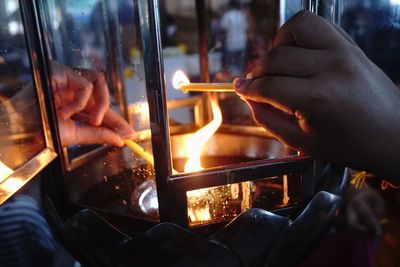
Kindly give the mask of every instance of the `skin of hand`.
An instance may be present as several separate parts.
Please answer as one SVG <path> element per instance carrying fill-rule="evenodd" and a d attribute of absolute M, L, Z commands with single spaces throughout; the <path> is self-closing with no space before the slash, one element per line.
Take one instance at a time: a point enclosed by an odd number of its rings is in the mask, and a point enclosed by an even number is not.
<path fill-rule="evenodd" d="M 124 146 L 123 138 L 131 138 L 135 135 L 134 131 L 121 115 L 111 109 L 110 103 L 109 90 L 103 73 L 90 70 L 82 70 L 79 74 L 67 67 L 55 61 L 51 61 L 52 73 L 51 79 L 55 106 L 57 111 L 58 124 L 62 146 L 90 144 L 110 144 L 116 146 Z"/>
<path fill-rule="evenodd" d="M 382 230 L 380 222 L 384 215 L 385 209 L 384 201 L 377 191 L 367 188 L 359 190 L 350 187 L 348 194 L 348 198 L 345 211 L 346 219 L 348 226 L 352 229 L 360 233 L 369 234 L 373 234 L 377 236 L 381 234 Z"/>
<path fill-rule="evenodd" d="M 292 147 L 314 157 L 338 164 L 371 171 L 395 183 L 400 181 L 400 169 L 397 164 L 400 148 L 400 91 L 384 73 L 373 63 L 368 58 L 343 30 L 331 24 L 322 18 L 309 12 L 304 11 L 299 13 L 286 23 L 278 32 L 272 49 L 263 57 L 247 79 L 237 78 L 234 82 L 237 92 L 249 105 L 257 122 L 277 138 Z"/>

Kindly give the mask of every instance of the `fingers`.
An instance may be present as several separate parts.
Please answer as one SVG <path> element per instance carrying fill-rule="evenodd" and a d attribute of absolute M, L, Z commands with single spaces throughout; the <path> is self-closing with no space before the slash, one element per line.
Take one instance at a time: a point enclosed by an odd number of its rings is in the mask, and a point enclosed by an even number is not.
<path fill-rule="evenodd" d="M 100 125 L 109 106 L 109 90 L 103 73 L 90 70 L 81 70 L 79 74 L 70 69 L 54 61 L 52 63 L 52 85 L 54 92 L 54 101 L 58 111 L 58 115 L 64 120 L 69 118 L 73 115 L 85 109 L 90 116 L 91 117 L 89 123 L 92 125 Z"/>
<path fill-rule="evenodd" d="M 116 133 L 110 129 L 103 127 L 99 127 L 87 125 L 81 125 L 77 126 L 76 135 L 76 142 L 80 144 L 108 144 L 113 145 L 121 148 L 124 144 L 123 139 Z"/>
<path fill-rule="evenodd" d="M 109 108 L 105 114 L 103 120 L 102 125 L 106 126 L 111 129 L 120 136 L 125 139 L 131 138 L 135 138 L 136 133 L 128 123 L 121 115 L 110 108 Z"/>
<path fill-rule="evenodd" d="M 298 109 L 306 104 L 307 97 L 310 93 L 311 82 L 307 79 L 291 77 L 277 76 L 268 76 L 260 78 L 247 80 L 243 79 L 236 79 L 234 83 L 236 91 L 239 95 L 246 99 L 261 103 L 267 103 L 289 114 L 294 115 Z"/>
<path fill-rule="evenodd" d="M 59 127 L 61 139 L 62 146 L 66 147 L 72 145 L 98 144 L 108 144 L 120 147 L 124 145 L 123 139 L 117 133 L 106 127 L 99 127 L 82 124 L 78 125 L 70 119 L 65 121 L 59 121 Z"/>
<path fill-rule="evenodd" d="M 279 140 L 285 143 L 294 148 L 298 148 L 301 143 L 303 147 L 307 147 L 309 142 L 308 137 L 304 133 L 304 131 L 298 121 L 295 117 L 288 114 L 267 104 L 261 104 L 247 99 L 247 103 L 248 103 L 253 113 L 253 116 L 258 124 L 263 127 Z"/>
<path fill-rule="evenodd" d="M 274 42 L 274 46 L 287 45 L 294 45 L 305 48 L 316 49 L 324 49 L 336 47 L 342 45 L 345 40 L 339 32 L 335 30 L 335 27 L 321 17 L 310 12 L 306 11 L 301 11 L 284 24 L 278 32 Z"/>
<path fill-rule="evenodd" d="M 61 88 L 57 93 L 64 90 L 61 94 L 62 99 L 61 100 L 62 106 L 59 110 L 59 114 L 63 120 L 70 118 L 74 114 L 83 110 L 86 106 L 92 94 L 93 88 L 93 84 L 83 77 L 77 74 L 69 69 L 65 69 L 65 74 L 67 78 L 66 88 Z M 72 96 L 71 101 L 69 98 Z"/>
<path fill-rule="evenodd" d="M 104 115 L 108 109 L 110 104 L 109 90 L 103 73 L 94 71 L 84 70 L 86 71 L 82 71 L 82 75 L 92 83 L 94 87 L 93 90 L 92 98 L 94 101 L 94 105 L 91 107 L 90 112 L 91 119 L 90 123 L 93 125 L 100 125 L 103 119 Z"/>
<path fill-rule="evenodd" d="M 326 57 L 321 50 L 315 50 L 292 46 L 283 45 L 272 49 L 260 60 L 254 70 L 250 73 L 248 77 L 253 79 L 268 75 L 287 76 L 303 78 L 308 78 L 316 74 L 327 62 Z"/>

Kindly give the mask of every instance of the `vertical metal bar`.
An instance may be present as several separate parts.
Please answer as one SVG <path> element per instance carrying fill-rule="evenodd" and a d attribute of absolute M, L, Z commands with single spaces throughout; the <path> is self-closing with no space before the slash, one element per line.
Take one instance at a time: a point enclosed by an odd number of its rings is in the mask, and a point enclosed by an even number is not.
<path fill-rule="evenodd" d="M 208 51 L 208 29 L 209 25 L 207 9 L 206 5 L 205 0 L 195 0 L 196 8 L 196 14 L 198 26 L 198 40 L 199 52 L 200 74 L 200 78 L 201 82 L 205 82 L 206 83 L 210 82 L 209 68 Z M 204 126 L 207 121 L 211 120 L 211 111 L 209 103 L 210 94 L 203 94 L 203 103 L 202 112 L 203 116 L 201 122 Z"/>
<path fill-rule="evenodd" d="M 201 82 L 206 82 L 206 83 L 210 82 L 209 68 L 208 55 L 208 15 L 205 0 L 196 0 L 196 12 L 198 24 L 199 51 L 200 69 L 200 76 Z"/>
<path fill-rule="evenodd" d="M 312 0 L 302 0 L 302 5 L 301 9 L 306 10 L 311 10 L 311 6 Z"/>
<path fill-rule="evenodd" d="M 107 69 L 110 75 L 110 80 L 112 87 L 115 91 L 116 100 L 118 104 L 121 111 L 125 118 L 128 118 L 128 111 L 126 97 L 124 93 L 124 81 L 122 77 L 123 74 L 121 69 L 123 65 L 121 57 L 122 53 L 120 47 L 120 31 L 118 21 L 118 11 L 117 2 L 108 0 L 103 0 L 104 13 L 103 15 L 106 19 L 106 25 L 105 34 L 107 50 L 111 52 L 107 55 L 107 65 L 108 63 Z"/>
<path fill-rule="evenodd" d="M 319 0 L 302 0 L 302 8 L 303 10 L 307 10 L 316 14 L 318 14 L 319 6 Z"/>
<path fill-rule="evenodd" d="M 173 208 L 170 204 L 169 196 L 171 190 L 168 183 L 168 179 L 172 172 L 172 164 L 169 133 L 166 90 L 164 76 L 161 38 L 160 33 L 160 20 L 158 10 L 158 0 L 139 0 L 139 10 L 145 73 L 147 94 L 149 107 L 152 139 L 152 146 L 155 164 L 155 168 L 160 219 L 162 221 L 171 221 L 171 212 Z"/>
<path fill-rule="evenodd" d="M 312 13 L 318 14 L 319 12 L 319 0 L 313 0 L 311 3 L 311 12 L 314 12 Z"/>
<path fill-rule="evenodd" d="M 338 25 L 342 24 L 341 23 L 341 15 L 343 11 L 343 0 L 332 0 L 334 1 L 334 5 L 333 16 L 334 20 L 333 22 Z"/>
<path fill-rule="evenodd" d="M 61 143 L 58 134 L 58 127 L 55 108 L 52 96 L 49 67 L 49 58 L 45 55 L 49 55 L 44 40 L 43 24 L 41 23 L 39 10 L 43 10 L 43 6 L 38 4 L 38 0 L 34 1 L 28 1 L 20 0 L 19 2 L 22 12 L 22 17 L 24 21 L 24 26 L 25 34 L 30 51 L 31 60 L 35 60 L 36 65 L 33 69 L 34 74 L 40 81 L 42 88 L 45 105 L 45 110 L 47 113 L 49 132 L 52 138 L 55 150 L 58 155 L 61 155 L 62 151 Z M 64 208 L 66 205 L 66 196 L 63 176 L 65 169 L 62 160 L 56 160 L 42 173 L 46 174 L 41 178 L 42 183 L 44 180 L 50 182 L 54 185 L 54 192 L 51 192 L 55 197 L 58 206 L 62 205 Z"/>
<path fill-rule="evenodd" d="M 286 15 L 286 0 L 280 0 L 279 3 L 279 15 L 278 19 L 279 25 L 277 26 L 281 27 L 285 22 L 287 20 Z"/>

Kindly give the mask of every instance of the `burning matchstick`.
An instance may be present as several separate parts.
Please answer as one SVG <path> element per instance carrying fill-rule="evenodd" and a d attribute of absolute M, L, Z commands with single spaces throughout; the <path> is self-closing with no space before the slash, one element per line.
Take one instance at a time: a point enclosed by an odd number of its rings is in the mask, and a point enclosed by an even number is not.
<path fill-rule="evenodd" d="M 175 89 L 179 89 L 183 91 L 184 93 L 188 93 L 189 91 L 198 92 L 235 92 L 234 87 L 232 83 L 191 83 L 185 74 L 181 71 L 178 71 L 174 74 L 173 79 L 173 85 Z"/>

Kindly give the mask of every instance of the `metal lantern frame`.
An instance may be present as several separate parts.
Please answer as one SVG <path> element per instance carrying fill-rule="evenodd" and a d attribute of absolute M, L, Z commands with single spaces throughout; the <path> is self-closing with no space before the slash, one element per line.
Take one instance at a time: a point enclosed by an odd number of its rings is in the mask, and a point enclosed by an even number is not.
<path fill-rule="evenodd" d="M 32 85 L 37 98 L 38 106 L 44 139 L 44 148 L 34 156 L 26 162 L 0 183 L 0 205 L 15 193 L 23 186 L 38 175 L 41 171 L 57 157 L 57 137 L 55 137 L 56 132 L 51 123 L 54 118 L 49 113 L 52 104 L 48 101 L 49 96 L 46 90 L 44 90 L 44 85 L 47 81 L 39 70 L 43 68 L 43 61 L 41 61 L 41 48 L 40 37 L 35 34 L 35 16 L 31 7 L 27 1 L 20 0 L 19 3 L 22 22 L 24 30 L 26 48 L 28 52 L 32 76 Z M 9 137 L 14 140 L 29 138 L 29 133 L 21 135 Z M 6 184 L 15 184 L 16 182 L 19 186 L 12 186 L 10 189 Z"/>
<path fill-rule="evenodd" d="M 126 252 L 123 256 L 130 256 L 134 250 L 130 250 L 129 242 L 136 243 L 135 236 L 140 238 L 136 245 L 142 247 L 141 238 L 161 226 L 168 230 L 172 224 L 163 224 L 150 228 L 161 222 L 169 222 L 189 228 L 187 200 L 187 192 L 194 190 L 294 174 L 300 181 L 299 201 L 292 206 L 276 207 L 272 212 L 300 220 L 291 224 L 287 218 L 288 229 L 271 252 L 284 264 L 303 254 L 320 235 L 324 233 L 334 218 L 341 201 L 340 196 L 344 194 L 350 174 L 346 169 L 331 166 L 312 159 L 305 155 L 295 155 L 284 158 L 259 160 L 206 169 L 192 173 L 173 174 L 172 151 L 172 136 L 203 126 L 210 118 L 207 108 L 207 96 L 203 95 L 179 100 L 167 100 L 161 40 L 160 9 L 161 0 L 138 0 L 140 24 L 150 121 L 151 137 L 148 132 L 140 133 L 143 139 L 151 138 L 159 209 L 159 220 L 133 217 L 82 205 L 71 200 L 67 192 L 68 174 L 74 175 L 73 171 L 79 171 L 79 167 L 97 157 L 97 151 L 83 156 L 73 161 L 68 161 L 67 152 L 62 148 L 58 132 L 56 112 L 53 102 L 50 77 L 50 61 L 45 40 L 46 36 L 40 0 L 27 1 L 19 0 L 20 6 L 32 69 L 32 74 L 40 108 L 46 148 L 14 173 L 8 179 L 25 175 L 26 182 L 39 174 L 42 179 L 43 210 L 51 227 L 63 245 L 87 266 L 111 266 L 115 252 Z M 196 0 L 196 12 L 198 19 L 201 77 L 202 82 L 209 82 L 207 26 L 205 0 Z M 129 120 L 129 109 L 126 105 L 117 57 L 111 63 L 111 85 L 115 91 L 123 115 Z M 168 110 L 183 107 L 194 107 L 194 125 L 169 126 Z M 260 127 L 222 125 L 220 129 L 224 134 L 237 133 L 262 137 L 268 137 Z M 200 233 L 209 238 L 208 242 L 231 248 L 225 243 L 216 241 L 209 235 L 228 222 L 214 223 L 191 227 L 193 231 Z M 302 8 L 318 12 L 320 4 L 318 0 L 301 0 Z M 87 187 L 87 181 L 77 179 L 73 182 L 80 187 Z M 321 194 L 307 205 L 318 190 L 328 191 Z M 332 0 L 335 4 L 335 14 L 343 0 Z M 110 45 L 111 54 L 118 53 L 116 46 Z M 306 216 L 297 216 L 306 205 Z M 295 256 L 287 258 L 287 251 L 294 251 Z M 254 212 L 255 221 L 260 221 L 260 217 Z M 293 248 L 297 245 L 300 249 L 300 253 Z M 0 190 L 0 203 L 4 200 Z M 339 17 L 334 15 L 331 19 L 335 20 Z M 151 251 L 155 247 L 149 243 Z M 123 250 L 125 244 L 129 250 Z M 185 229 L 186 233 L 193 232 Z M 302 228 L 306 224 L 309 228 Z M 104 2 L 113 0 L 100 0 Z"/>
<path fill-rule="evenodd" d="M 138 0 L 139 15 L 145 72 L 147 96 L 149 108 L 152 150 L 154 155 L 155 171 L 159 209 L 159 222 L 169 222 L 188 227 L 187 191 L 213 187 L 248 181 L 252 181 L 290 174 L 296 174 L 300 176 L 301 189 L 299 206 L 310 199 L 315 192 L 314 186 L 317 173 L 317 163 L 306 155 L 298 155 L 285 158 L 260 160 L 206 169 L 198 172 L 177 174 L 172 174 L 171 134 L 179 133 L 182 129 L 175 126 L 169 126 L 168 109 L 189 106 L 195 107 L 195 124 L 201 126 L 208 117 L 206 105 L 208 99 L 202 96 L 181 100 L 175 100 L 167 101 L 162 50 L 160 16 L 160 0 Z M 22 8 L 23 17 L 32 20 L 26 23 L 26 37 L 30 45 L 34 75 L 41 81 L 44 94 L 42 102 L 46 103 L 47 114 L 49 118 L 46 128 L 54 140 L 54 149 L 59 156 L 59 160 L 54 161 L 44 174 L 43 186 L 45 198 L 45 204 L 49 208 L 51 217 L 58 212 L 63 219 L 84 207 L 69 201 L 65 189 L 65 173 L 77 166 L 91 159 L 93 154 L 79 159 L 79 163 L 69 164 L 66 160 L 65 150 L 61 147 L 58 133 L 56 113 L 52 100 L 51 85 L 49 77 L 50 64 L 45 43 L 45 29 L 42 21 L 41 6 L 40 1 L 26 1 L 20 0 L 20 4 Z M 207 22 L 204 15 L 206 10 L 205 2 L 201 0 L 196 0 L 196 13 L 198 18 L 201 78 L 202 82 L 209 82 L 208 63 L 208 57 Z M 140 229 L 145 229 L 158 222 L 153 220 L 138 219 L 110 213 L 99 211 L 104 216 L 117 224 L 124 225 L 129 229 L 136 222 Z M 112 67 L 113 84 L 119 97 L 119 103 L 124 115 L 129 116 L 122 91 L 121 82 L 118 78 L 118 62 L 113 62 Z M 265 135 L 258 127 L 224 125 L 220 127 L 226 132 Z M 289 215 L 294 207 L 289 206 L 274 211 Z M 311 9 L 309 5 L 303 4 L 307 9 Z M 111 48 L 113 54 L 119 52 Z"/>
<path fill-rule="evenodd" d="M 194 173 L 172 174 L 172 161 L 170 135 L 170 129 L 168 121 L 168 114 L 163 62 L 160 28 L 159 1 L 139 1 L 140 9 L 140 20 L 144 52 L 147 92 L 149 107 L 152 138 L 152 147 L 154 156 L 160 221 L 167 221 L 188 227 L 187 202 L 187 191 L 261 179 L 291 173 L 301 173 L 302 200 L 309 198 L 313 195 L 314 173 L 314 161 L 306 156 L 298 156 L 281 159 L 265 160 L 236 164 L 228 168 L 225 166 L 208 169 Z M 202 81 L 209 82 L 208 65 L 207 54 L 208 56 L 207 37 L 204 1 L 196 0 L 196 5 L 199 28 L 200 64 Z"/>

